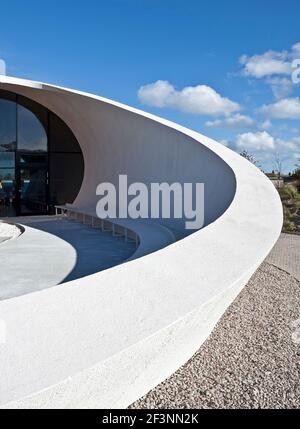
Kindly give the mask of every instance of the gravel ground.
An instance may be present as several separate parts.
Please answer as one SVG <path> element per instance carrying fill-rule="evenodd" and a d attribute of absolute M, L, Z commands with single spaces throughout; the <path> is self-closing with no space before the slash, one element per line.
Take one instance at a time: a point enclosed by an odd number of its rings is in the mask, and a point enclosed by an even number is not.
<path fill-rule="evenodd" d="M 143 398 L 133 404 L 130 408 L 165 408 L 169 409 L 188 408 L 300 408 L 300 323 L 294 322 L 300 318 L 300 283 L 294 277 L 282 270 L 265 262 L 255 274 L 248 284 L 227 311 L 209 338 L 191 360 L 168 379 Z"/>

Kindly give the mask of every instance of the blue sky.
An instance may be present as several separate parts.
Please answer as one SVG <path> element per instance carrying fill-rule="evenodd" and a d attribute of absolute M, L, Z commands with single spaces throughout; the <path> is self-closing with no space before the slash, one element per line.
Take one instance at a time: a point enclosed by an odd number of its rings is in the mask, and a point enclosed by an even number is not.
<path fill-rule="evenodd" d="M 1 3 L 0 56 L 6 63 L 8 75 L 43 81 L 94 93 L 126 103 L 180 123 L 214 138 L 238 151 L 245 149 L 256 156 L 265 170 L 272 170 L 277 153 L 282 158 L 285 171 L 293 170 L 300 153 L 300 84 L 293 84 L 291 78 L 291 62 L 300 57 L 300 32 L 299 28 L 300 4 L 298 0 L 226 0 L 203 1 L 185 0 L 141 0 L 53 1 L 46 7 L 39 1 L 11 1 Z"/>

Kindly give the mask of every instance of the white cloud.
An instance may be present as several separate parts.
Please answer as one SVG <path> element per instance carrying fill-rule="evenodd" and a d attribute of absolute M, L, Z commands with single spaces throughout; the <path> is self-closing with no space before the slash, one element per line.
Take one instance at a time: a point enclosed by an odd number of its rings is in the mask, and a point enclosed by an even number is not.
<path fill-rule="evenodd" d="M 259 132 L 253 133 L 251 132 L 237 135 L 236 144 L 239 149 L 244 149 L 252 151 L 263 150 L 269 150 L 275 148 L 275 139 L 270 134 L 265 131 Z"/>
<path fill-rule="evenodd" d="M 2 59 L 0 59 L 0 75 L 6 75 L 6 64 L 4 60 Z"/>
<path fill-rule="evenodd" d="M 293 69 L 292 64 L 294 59 L 300 58 L 300 43 L 297 43 L 292 46 L 290 50 L 278 52 L 270 50 L 260 55 L 252 55 L 254 56 L 243 55 L 239 60 L 243 67 L 243 74 L 246 76 L 253 77 L 259 79 L 263 79 L 266 84 L 270 85 L 272 92 L 276 99 L 280 99 L 287 98 L 293 91 L 294 87 L 292 80 L 292 75 Z"/>
<path fill-rule="evenodd" d="M 276 154 L 280 154 L 280 156 L 285 157 L 292 158 L 295 152 L 299 152 L 300 148 L 300 139 L 294 137 L 292 140 L 284 140 L 279 138 L 275 138 L 267 132 L 263 130 L 263 132 L 250 133 L 239 134 L 236 139 L 236 147 L 238 151 L 245 150 L 249 151 L 250 153 L 254 153 L 261 158 L 264 159 L 272 158 Z"/>
<path fill-rule="evenodd" d="M 228 116 L 233 113 L 239 111 L 241 107 L 238 103 L 234 102 L 227 98 L 223 97 L 212 88 L 205 85 L 199 85 L 192 87 L 185 87 L 180 91 L 176 90 L 174 86 L 167 81 L 159 80 L 155 82 L 141 87 L 138 92 L 139 100 L 145 104 L 156 107 L 166 107 L 176 109 L 188 113 L 199 115 L 207 115 L 214 116 L 223 115 Z"/>
<path fill-rule="evenodd" d="M 297 142 L 293 141 L 289 141 L 280 139 L 276 139 L 275 144 L 276 144 L 277 150 L 285 150 L 294 151 L 298 149 L 299 149 L 298 146 Z"/>
<path fill-rule="evenodd" d="M 282 52 L 269 51 L 261 55 L 257 55 L 251 56 L 244 55 L 240 58 L 240 62 L 244 67 L 243 71 L 245 75 L 254 77 L 259 78 L 267 77 L 275 75 L 287 75 L 291 74 L 291 62 L 289 59 L 289 55 L 286 51 Z"/>
<path fill-rule="evenodd" d="M 244 115 L 238 114 L 228 117 L 224 119 L 219 119 L 212 121 L 210 121 L 206 122 L 206 126 L 210 128 L 247 128 L 252 127 L 255 123 L 255 122 L 251 117 Z"/>
<path fill-rule="evenodd" d="M 271 121 L 268 119 L 266 120 L 262 123 L 260 124 L 260 128 L 265 130 L 269 129 L 273 126 Z"/>
<path fill-rule="evenodd" d="M 294 58 L 299 58 L 300 56 L 300 42 L 295 44 L 292 47 L 292 54 Z"/>
<path fill-rule="evenodd" d="M 141 101 L 145 104 L 150 105 L 156 107 L 167 107 L 168 101 L 170 97 L 174 94 L 174 87 L 167 81 L 158 80 L 154 83 L 143 86 L 138 90 L 138 95 Z"/>
<path fill-rule="evenodd" d="M 273 93 L 276 99 L 280 99 L 288 97 L 292 92 L 294 87 L 292 80 L 287 78 L 274 77 L 272 78 L 268 78 L 266 82 L 270 85 Z"/>
<path fill-rule="evenodd" d="M 282 119 L 300 119 L 300 100 L 297 96 L 296 98 L 288 98 L 280 100 L 275 103 L 267 105 L 263 105 L 258 111 L 262 113 L 271 118 Z"/>

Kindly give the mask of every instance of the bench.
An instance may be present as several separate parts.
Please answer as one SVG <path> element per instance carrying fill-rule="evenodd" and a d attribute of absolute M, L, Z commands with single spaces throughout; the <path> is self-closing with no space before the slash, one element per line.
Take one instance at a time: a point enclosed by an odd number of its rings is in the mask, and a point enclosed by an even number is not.
<path fill-rule="evenodd" d="M 102 219 L 97 216 L 95 209 L 79 207 L 70 204 L 56 205 L 55 207 L 56 215 L 66 216 L 71 220 L 78 221 L 88 225 L 94 228 L 99 228 L 104 232 L 111 232 L 114 237 L 122 237 L 127 242 L 134 242 L 136 247 L 136 251 L 130 259 L 134 259 L 155 251 L 175 242 L 176 240 L 175 236 L 169 229 L 157 222 L 155 222 L 149 219 Z"/>

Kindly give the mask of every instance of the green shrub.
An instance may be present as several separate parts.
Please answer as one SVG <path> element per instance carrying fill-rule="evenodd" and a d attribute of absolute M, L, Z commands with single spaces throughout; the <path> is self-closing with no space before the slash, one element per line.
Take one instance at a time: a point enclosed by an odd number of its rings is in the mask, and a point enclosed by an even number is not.
<path fill-rule="evenodd" d="M 300 201 L 300 195 L 298 192 L 296 187 L 292 185 L 284 185 L 279 191 L 282 201 L 286 201 L 291 200 Z"/>
<path fill-rule="evenodd" d="M 294 173 L 293 176 L 296 180 L 300 180 L 300 168 L 297 168 Z"/>
<path fill-rule="evenodd" d="M 291 221 L 285 220 L 284 219 L 283 226 L 283 232 L 294 232 L 296 230 L 295 223 Z"/>
<path fill-rule="evenodd" d="M 283 231 L 289 232 L 293 232 L 297 229 L 294 221 L 297 215 L 300 208 L 300 195 L 298 192 L 296 187 L 292 185 L 287 185 L 280 189 L 279 188 L 279 192 L 283 206 L 284 221 L 283 224 Z"/>

